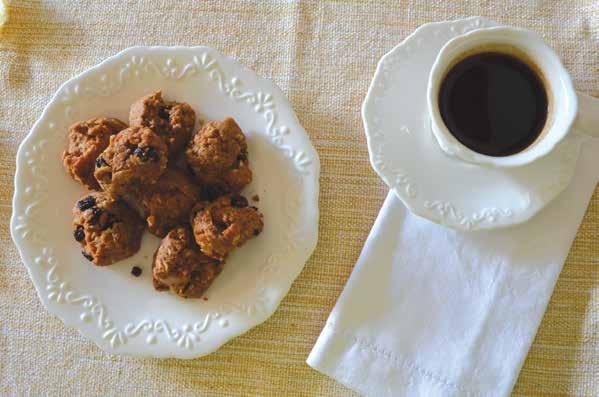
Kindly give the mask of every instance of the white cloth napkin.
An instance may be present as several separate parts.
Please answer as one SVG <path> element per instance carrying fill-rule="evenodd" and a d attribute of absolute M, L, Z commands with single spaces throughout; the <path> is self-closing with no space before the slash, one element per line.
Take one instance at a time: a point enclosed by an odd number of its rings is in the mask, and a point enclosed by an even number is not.
<path fill-rule="evenodd" d="M 391 192 L 386 199 L 350 278 L 307 361 L 310 366 L 366 396 L 505 396 L 510 393 L 539 325 L 557 279 L 597 182 L 599 170 L 599 140 L 589 141 L 582 151 L 575 176 L 567 190 L 528 223 L 508 229 L 468 233 L 450 230 L 411 214 Z"/>

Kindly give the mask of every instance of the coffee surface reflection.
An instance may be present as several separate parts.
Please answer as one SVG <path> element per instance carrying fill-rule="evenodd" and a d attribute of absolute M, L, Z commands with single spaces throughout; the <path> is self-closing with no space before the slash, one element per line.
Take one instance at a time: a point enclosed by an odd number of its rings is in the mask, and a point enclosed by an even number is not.
<path fill-rule="evenodd" d="M 461 143 L 472 150 L 485 155 L 500 157 L 518 153 L 530 146 L 542 132 L 547 119 L 548 109 L 548 96 L 542 80 L 534 70 L 526 63 L 513 55 L 496 52 L 481 52 L 467 57 L 456 63 L 445 76 L 439 92 L 439 109 L 444 122 L 451 133 Z"/>

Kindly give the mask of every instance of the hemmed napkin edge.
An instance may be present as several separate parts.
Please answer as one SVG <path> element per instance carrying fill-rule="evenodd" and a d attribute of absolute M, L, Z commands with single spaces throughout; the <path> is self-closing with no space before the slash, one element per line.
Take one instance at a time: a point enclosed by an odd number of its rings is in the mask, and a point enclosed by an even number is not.
<path fill-rule="evenodd" d="M 345 386 L 363 395 L 389 396 L 400 395 L 418 395 L 422 390 L 426 390 L 429 396 L 454 396 L 479 397 L 483 394 L 478 391 L 457 385 L 417 365 L 409 360 L 402 358 L 382 347 L 357 335 L 349 330 L 341 329 L 331 322 L 327 322 L 306 361 L 308 365 L 317 371 L 336 380 Z M 349 362 L 352 366 L 343 366 Z"/>

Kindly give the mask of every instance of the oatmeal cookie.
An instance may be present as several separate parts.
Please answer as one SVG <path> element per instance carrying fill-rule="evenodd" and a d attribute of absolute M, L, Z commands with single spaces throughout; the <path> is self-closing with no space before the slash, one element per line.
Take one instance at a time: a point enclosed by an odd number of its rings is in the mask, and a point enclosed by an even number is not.
<path fill-rule="evenodd" d="M 167 147 L 160 137 L 149 128 L 141 127 L 130 127 L 110 138 L 110 143 L 97 159 L 95 164 L 96 168 L 94 174 L 101 187 L 106 191 L 117 196 L 123 195 L 133 190 L 139 190 L 156 182 L 166 168 L 167 162 Z"/>
<path fill-rule="evenodd" d="M 132 209 L 122 202 L 117 200 L 105 192 L 95 192 L 83 197 L 78 201 L 73 209 L 74 220 L 73 225 L 74 229 L 73 234 L 76 241 L 80 243 L 83 256 L 98 266 L 106 266 L 133 255 L 139 250 L 144 227 L 143 222 Z"/>
<path fill-rule="evenodd" d="M 105 150 L 109 143 L 110 136 L 114 135 L 127 127 L 127 125 L 118 119 L 112 118 L 98 117 L 74 124 L 69 128 L 68 137 L 68 148 L 64 151 L 62 156 L 63 164 L 66 170 L 72 178 L 92 190 L 100 190 L 100 186 L 94 176 L 94 166 L 96 159 L 101 152 Z"/>
<path fill-rule="evenodd" d="M 254 207 L 249 207 L 247 199 L 240 195 L 229 195 L 220 197 L 212 203 L 204 202 L 198 204 L 192 209 L 190 222 L 193 229 L 194 238 L 204 254 L 217 259 L 224 259 L 233 249 L 242 245 L 249 239 L 260 234 L 263 228 L 263 215 Z"/>
<path fill-rule="evenodd" d="M 190 211 L 199 198 L 199 189 L 189 178 L 186 174 L 181 171 L 168 167 L 155 184 L 148 186 L 144 186 L 141 190 L 132 191 L 122 197 L 131 207 L 135 209 L 142 218 L 146 220 L 150 232 L 156 236 L 163 237 L 173 228 L 179 224 L 187 222 Z"/>
<path fill-rule="evenodd" d="M 163 100 L 161 92 L 158 91 L 141 98 L 132 104 L 130 110 L 129 121 L 131 126 L 139 126 L 151 128 L 155 132 L 162 137 L 168 147 L 170 157 L 176 155 L 186 144 L 189 140 L 193 131 L 196 116 L 194 111 L 189 104 L 177 102 L 167 102 Z"/>
<path fill-rule="evenodd" d="M 222 270 L 224 263 L 218 260 L 204 255 L 194 241 L 192 233 L 188 226 L 181 226 L 170 231 L 162 241 L 154 256 L 152 267 L 153 282 L 156 290 L 170 290 L 180 296 L 186 298 L 200 298 L 211 284 L 215 278 Z"/>
<path fill-rule="evenodd" d="M 231 118 L 227 118 L 222 121 L 215 121 L 207 123 L 198 131 L 188 145 L 186 152 L 186 160 L 199 182 L 204 186 L 223 193 L 239 193 L 252 179 L 252 173 L 249 166 L 246 138 L 237 123 Z"/>

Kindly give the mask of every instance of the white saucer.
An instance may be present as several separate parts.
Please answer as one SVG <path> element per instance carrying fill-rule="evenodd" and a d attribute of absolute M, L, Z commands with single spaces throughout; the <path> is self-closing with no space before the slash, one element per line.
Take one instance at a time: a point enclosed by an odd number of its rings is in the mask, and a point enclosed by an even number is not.
<path fill-rule="evenodd" d="M 210 353 L 232 338 L 263 322 L 274 312 L 316 246 L 318 229 L 318 202 L 319 158 L 288 101 L 279 88 L 247 68 L 207 47 L 134 47 L 121 52 L 65 83 L 51 100 L 18 151 L 11 233 L 43 303 L 47 309 L 110 353 L 162 357 L 192 358 Z M 86 190 L 68 177 L 61 164 L 61 154 L 66 146 L 67 127 L 74 122 L 101 115 L 127 120 L 129 106 L 136 98 L 161 88 L 166 99 L 189 102 L 200 118 L 216 120 L 232 115 L 246 133 L 254 181 L 244 192 L 249 198 L 258 193 L 260 199 L 256 204 L 264 214 L 265 226 L 262 234 L 231 254 L 223 271 L 207 292 L 207 299 L 184 299 L 167 292 L 155 292 L 151 278 L 151 260 L 160 239 L 145 233 L 139 254 L 108 267 L 96 267 L 82 257 L 79 245 L 73 240 L 71 207 Z M 144 272 L 137 279 L 130 274 L 133 265 L 141 266 Z"/>
<path fill-rule="evenodd" d="M 469 164 L 448 156 L 440 149 L 431 131 L 426 99 L 428 76 L 438 52 L 448 41 L 458 35 L 479 28 L 499 25 L 479 17 L 454 21 L 425 24 L 382 58 L 379 63 L 363 106 L 362 113 L 372 166 L 385 182 L 412 212 L 437 223 L 461 230 L 489 229 L 509 226 L 527 221 L 565 189 L 573 175 L 582 139 L 578 134 L 571 134 L 548 155 L 532 164 L 516 168 L 491 168 Z"/>

